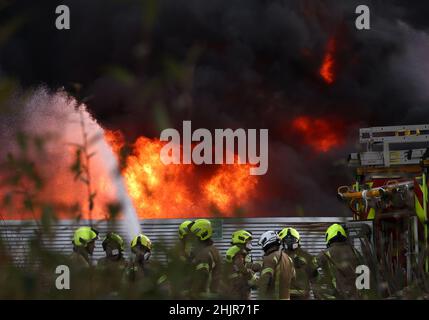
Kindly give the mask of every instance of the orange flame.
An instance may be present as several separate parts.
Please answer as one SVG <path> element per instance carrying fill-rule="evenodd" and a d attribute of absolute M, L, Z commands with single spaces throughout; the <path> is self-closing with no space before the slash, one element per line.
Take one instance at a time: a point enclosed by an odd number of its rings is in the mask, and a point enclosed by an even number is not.
<path fill-rule="evenodd" d="M 315 150 L 321 152 L 327 152 L 336 147 L 344 143 L 344 139 L 342 135 L 343 128 L 341 123 L 335 123 L 331 118 L 331 120 L 320 118 L 313 118 L 306 116 L 301 116 L 296 118 L 292 122 L 292 128 L 303 136 L 305 143 L 311 146 Z"/>
<path fill-rule="evenodd" d="M 232 216 L 234 209 L 247 207 L 255 192 L 258 178 L 249 174 L 249 164 L 219 165 L 208 177 L 203 175 L 196 165 L 190 165 L 176 164 L 166 165 L 161 162 L 160 151 L 164 143 L 156 139 L 150 139 L 146 137 L 139 137 L 134 144 L 133 153 L 127 157 L 125 167 L 122 172 L 130 195 L 138 212 L 139 217 L 146 218 L 172 218 L 197 217 L 209 217 L 213 215 L 212 210 L 213 206 L 220 211 L 221 216 Z M 108 140 L 114 150 L 118 151 L 118 139 L 113 139 L 110 133 Z"/>
<path fill-rule="evenodd" d="M 334 66 L 335 64 L 334 55 L 336 48 L 335 38 L 331 38 L 328 42 L 327 47 L 323 61 L 321 66 L 319 70 L 320 75 L 326 83 L 330 85 L 331 84 L 335 81 Z"/>
<path fill-rule="evenodd" d="M 235 164 L 233 165 L 222 165 L 217 172 L 204 186 L 204 193 L 208 200 L 213 203 L 222 211 L 227 211 L 231 209 L 231 204 L 234 204 L 239 207 L 245 205 L 251 194 L 254 193 L 257 183 L 257 181 L 254 177 L 249 175 L 250 165 Z"/>
<path fill-rule="evenodd" d="M 104 133 L 104 137 L 106 141 L 110 146 L 115 154 L 119 154 L 121 149 L 124 147 L 125 143 L 125 139 L 121 131 L 118 130 L 114 131 L 109 130 L 105 130 Z"/>

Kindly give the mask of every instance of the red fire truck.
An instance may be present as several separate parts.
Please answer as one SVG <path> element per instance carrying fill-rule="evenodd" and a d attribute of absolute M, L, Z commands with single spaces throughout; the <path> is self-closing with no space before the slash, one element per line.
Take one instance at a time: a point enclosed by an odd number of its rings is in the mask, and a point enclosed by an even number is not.
<path fill-rule="evenodd" d="M 427 257 L 428 241 L 428 191 L 427 182 L 429 163 L 429 125 L 408 125 L 404 126 L 372 127 L 360 129 L 360 139 L 361 151 L 349 155 L 348 165 L 354 169 L 356 179 L 354 184 L 350 186 L 343 186 L 338 188 L 338 196 L 347 203 L 353 213 L 354 220 L 363 221 L 372 221 L 373 227 L 373 241 L 378 261 L 383 269 L 398 281 L 400 287 L 405 286 L 417 277 L 419 266 L 428 273 L 428 261 Z"/>

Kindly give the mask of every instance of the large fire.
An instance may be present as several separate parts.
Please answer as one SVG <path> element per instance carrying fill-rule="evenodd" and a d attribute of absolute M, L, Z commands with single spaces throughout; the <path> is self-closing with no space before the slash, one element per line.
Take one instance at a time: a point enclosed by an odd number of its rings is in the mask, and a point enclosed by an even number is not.
<path fill-rule="evenodd" d="M 249 174 L 249 164 L 218 165 L 207 174 L 203 174 L 198 166 L 192 165 L 177 164 L 165 165 L 160 161 L 160 153 L 163 143 L 157 139 L 150 139 L 146 137 L 139 137 L 134 144 L 132 154 L 125 159 L 125 166 L 122 171 L 130 195 L 138 212 L 139 217 L 148 218 L 179 218 L 196 216 L 207 217 L 217 214 L 224 216 L 234 216 L 234 209 L 246 207 L 249 201 L 255 194 L 258 178 Z M 113 149 L 117 152 L 122 143 L 116 134 L 107 131 L 106 137 Z"/>
<path fill-rule="evenodd" d="M 332 84 L 335 80 L 334 68 L 335 64 L 334 56 L 336 48 L 335 38 L 331 38 L 328 42 L 326 50 L 322 64 L 319 70 L 320 75 L 327 84 Z"/>
<path fill-rule="evenodd" d="M 312 147 L 315 151 L 322 152 L 328 152 L 333 148 L 343 144 L 344 143 L 342 123 L 336 123 L 334 119 L 316 118 L 305 116 L 300 116 L 292 120 L 292 126 L 293 130 L 302 135 L 304 142 Z"/>

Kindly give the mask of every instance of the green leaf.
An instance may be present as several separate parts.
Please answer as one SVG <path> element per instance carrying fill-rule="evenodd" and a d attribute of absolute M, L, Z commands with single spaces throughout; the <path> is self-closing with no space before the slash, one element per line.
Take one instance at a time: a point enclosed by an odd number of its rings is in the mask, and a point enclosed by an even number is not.
<path fill-rule="evenodd" d="M 89 154 L 88 157 L 89 159 L 96 155 L 96 152 L 93 152 Z"/>
<path fill-rule="evenodd" d="M 94 192 L 90 195 L 89 200 L 89 207 L 90 211 L 92 211 L 94 207 L 94 200 L 96 196 L 96 194 L 98 193 Z"/>
<path fill-rule="evenodd" d="M 33 199 L 29 196 L 26 196 L 23 201 L 24 208 L 27 210 L 32 211 L 33 211 L 34 207 Z"/>
<path fill-rule="evenodd" d="M 28 138 L 26 134 L 22 132 L 18 132 L 16 136 L 16 138 L 18 145 L 21 150 L 22 151 L 26 151 L 28 148 Z"/>
<path fill-rule="evenodd" d="M 121 204 L 118 202 L 107 203 L 107 210 L 109 219 L 114 220 L 118 217 L 121 211 Z"/>
<path fill-rule="evenodd" d="M 3 205 L 6 206 L 10 206 L 12 204 L 12 200 L 13 200 L 12 194 L 8 193 L 4 195 L 3 200 Z"/>
<path fill-rule="evenodd" d="M 55 212 L 52 206 L 48 205 L 44 205 L 42 208 L 41 221 L 42 228 L 44 232 L 49 233 L 51 233 L 53 223 L 57 221 L 56 217 Z"/>

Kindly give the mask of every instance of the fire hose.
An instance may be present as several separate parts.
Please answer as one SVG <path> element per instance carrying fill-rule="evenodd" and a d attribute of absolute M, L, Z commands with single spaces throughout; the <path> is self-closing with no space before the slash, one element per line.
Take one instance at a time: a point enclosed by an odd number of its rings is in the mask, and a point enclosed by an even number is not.
<path fill-rule="evenodd" d="M 357 207 L 363 203 L 365 211 L 368 209 L 368 204 L 369 200 L 380 200 L 387 196 L 394 193 L 403 192 L 414 189 L 414 180 L 400 181 L 395 180 L 391 180 L 384 185 L 379 187 L 367 189 L 361 191 L 357 191 L 350 186 L 340 186 L 337 191 L 338 197 L 342 200 L 348 201 L 350 206 L 351 210 L 357 214 L 359 210 L 355 209 L 355 205 Z"/>

